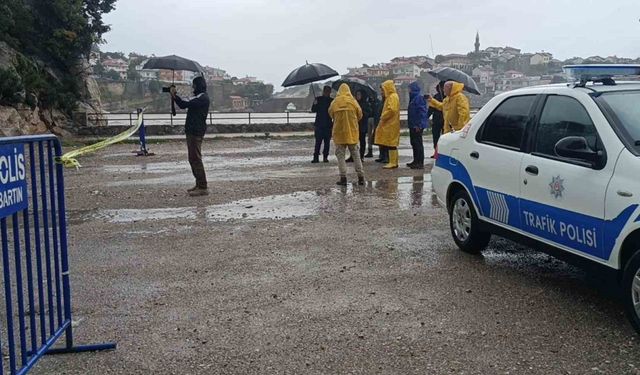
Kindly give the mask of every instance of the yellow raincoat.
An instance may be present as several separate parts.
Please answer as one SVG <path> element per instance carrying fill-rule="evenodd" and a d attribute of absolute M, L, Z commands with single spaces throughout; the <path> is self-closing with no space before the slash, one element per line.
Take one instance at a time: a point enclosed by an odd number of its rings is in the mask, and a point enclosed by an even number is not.
<path fill-rule="evenodd" d="M 382 85 L 385 98 L 379 123 L 376 129 L 375 138 L 375 144 L 380 146 L 393 147 L 398 147 L 400 138 L 400 101 L 393 80 L 387 80 Z"/>
<path fill-rule="evenodd" d="M 468 98 L 462 93 L 464 86 L 462 83 L 454 82 L 452 88 L 450 96 L 446 97 L 443 102 L 439 102 L 438 100 L 431 98 L 429 102 L 429 106 L 443 112 L 444 121 L 443 134 L 451 132 L 452 130 L 457 131 L 462 129 L 470 119 L 469 104 Z"/>
<path fill-rule="evenodd" d="M 363 115 L 360 107 L 356 100 L 352 95 L 348 85 L 343 83 L 339 88 L 337 96 L 332 102 L 328 110 L 329 114 L 333 120 L 333 131 L 332 136 L 335 144 L 342 145 L 353 145 L 359 143 L 359 131 L 358 124 Z"/>

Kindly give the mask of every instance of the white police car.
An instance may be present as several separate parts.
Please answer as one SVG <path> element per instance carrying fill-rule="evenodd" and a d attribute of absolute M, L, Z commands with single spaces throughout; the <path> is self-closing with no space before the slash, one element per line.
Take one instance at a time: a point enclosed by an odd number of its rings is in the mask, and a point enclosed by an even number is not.
<path fill-rule="evenodd" d="M 448 210 L 453 238 L 458 247 L 465 252 L 476 253 L 486 248 L 492 233 L 535 247 L 582 266 L 594 266 L 600 272 L 611 273 L 618 277 L 626 311 L 635 329 L 640 333 L 640 82 L 615 82 L 613 77 L 620 75 L 640 75 L 640 65 L 584 65 L 564 67 L 576 83 L 542 86 L 521 89 L 496 96 L 477 113 L 463 130 L 443 136 L 439 141 L 437 159 L 432 172 L 433 186 L 439 200 Z"/>

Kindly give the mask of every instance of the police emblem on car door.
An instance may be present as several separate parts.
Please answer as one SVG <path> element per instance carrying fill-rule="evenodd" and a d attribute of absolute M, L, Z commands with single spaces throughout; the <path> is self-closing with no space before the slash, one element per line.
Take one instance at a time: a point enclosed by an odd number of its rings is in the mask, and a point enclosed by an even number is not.
<path fill-rule="evenodd" d="M 552 177 L 552 181 L 549 185 L 550 189 L 550 193 L 553 197 L 557 199 L 562 197 L 563 192 L 565 189 L 563 185 L 564 179 L 562 179 L 559 175 L 555 177 Z"/>

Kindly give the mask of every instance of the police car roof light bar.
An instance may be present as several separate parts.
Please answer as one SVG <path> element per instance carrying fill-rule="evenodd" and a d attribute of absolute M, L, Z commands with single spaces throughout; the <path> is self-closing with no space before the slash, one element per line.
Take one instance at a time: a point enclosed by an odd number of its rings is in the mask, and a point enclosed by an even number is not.
<path fill-rule="evenodd" d="M 616 85 L 614 77 L 619 77 L 640 76 L 640 65 L 634 64 L 587 64 L 583 65 L 572 65 L 564 66 L 563 70 L 567 76 L 569 84 L 574 84 L 574 87 L 585 87 L 587 82 L 601 83 L 605 85 Z"/>

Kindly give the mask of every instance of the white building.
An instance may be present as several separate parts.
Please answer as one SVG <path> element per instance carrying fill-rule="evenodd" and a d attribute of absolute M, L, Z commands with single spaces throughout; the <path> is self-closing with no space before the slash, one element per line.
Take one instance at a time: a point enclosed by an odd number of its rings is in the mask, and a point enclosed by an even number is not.
<path fill-rule="evenodd" d="M 415 64 L 401 64 L 403 65 L 398 65 L 394 67 L 392 71 L 394 76 L 410 77 L 412 78 L 419 77 L 422 70 L 420 67 Z"/>
<path fill-rule="evenodd" d="M 492 78 L 494 74 L 494 70 L 490 67 L 484 66 L 479 66 L 481 67 L 476 67 L 472 72 L 472 76 L 477 79 L 477 83 L 483 84 L 486 85 L 493 80 L 492 79 Z"/>
<path fill-rule="evenodd" d="M 158 78 L 158 70 L 152 69 L 143 69 L 144 64 L 149 60 L 145 58 L 145 60 L 135 67 L 136 71 L 140 76 L 140 81 L 157 80 Z"/>
<path fill-rule="evenodd" d="M 553 57 L 552 54 L 545 52 L 538 52 L 540 53 L 535 53 L 530 59 L 530 65 L 546 65 L 550 63 Z"/>

